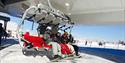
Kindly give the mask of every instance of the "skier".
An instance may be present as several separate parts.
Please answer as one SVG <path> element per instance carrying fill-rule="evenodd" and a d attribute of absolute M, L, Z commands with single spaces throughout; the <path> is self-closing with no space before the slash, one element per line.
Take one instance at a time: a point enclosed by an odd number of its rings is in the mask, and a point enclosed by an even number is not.
<path fill-rule="evenodd" d="M 38 35 L 43 35 L 45 32 L 48 26 L 49 26 L 54 22 L 52 21 L 51 21 L 47 23 L 43 23 L 39 24 L 39 25 L 37 29 L 38 33 Z"/>
<path fill-rule="evenodd" d="M 45 49 L 49 49 L 53 47 L 51 46 L 46 44 L 46 43 L 43 39 L 43 37 L 38 37 L 40 36 L 36 37 L 38 36 L 32 36 L 28 33 L 30 32 L 26 32 L 24 35 L 24 39 L 28 41 L 32 44 L 34 48 L 36 48 L 37 51 L 39 48 L 43 48 L 44 46 Z"/>
<path fill-rule="evenodd" d="M 8 35 L 7 34 L 7 33 L 2 26 L 2 23 L 0 23 L 0 47 L 1 45 L 2 36 Z"/>
<path fill-rule="evenodd" d="M 74 39 L 72 35 L 70 33 L 68 41 L 70 45 L 71 44 L 72 45 L 75 52 L 75 55 L 78 56 L 79 56 L 78 52 L 79 50 L 78 46 L 74 43 Z"/>
<path fill-rule="evenodd" d="M 49 41 L 49 46 L 51 43 L 52 47 L 52 52 L 51 50 L 52 54 L 52 55 L 54 59 L 59 58 L 63 57 L 62 56 L 61 50 L 61 46 L 58 44 L 60 43 L 59 38 L 59 34 L 58 37 L 56 33 L 56 35 L 54 34 L 53 33 L 49 39 L 53 40 L 50 42 Z"/>
<path fill-rule="evenodd" d="M 68 43 L 68 33 L 66 32 L 65 31 L 61 38 L 61 42 L 60 47 L 61 45 L 61 51 L 64 57 L 69 56 L 74 54 L 73 50 L 74 52 L 74 50 L 72 46 Z"/>

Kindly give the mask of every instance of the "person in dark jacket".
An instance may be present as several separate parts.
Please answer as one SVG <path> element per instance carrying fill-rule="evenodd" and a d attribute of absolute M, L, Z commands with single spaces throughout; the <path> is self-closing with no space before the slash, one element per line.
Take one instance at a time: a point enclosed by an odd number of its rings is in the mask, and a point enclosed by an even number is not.
<path fill-rule="evenodd" d="M 37 30 L 39 34 L 39 35 L 43 35 L 45 32 L 47 28 L 47 27 L 51 25 L 53 21 L 51 21 L 47 23 L 43 23 L 39 24 L 38 28 L 37 29 Z"/>
<path fill-rule="evenodd" d="M 79 48 L 74 42 L 74 36 L 73 38 L 72 34 L 70 34 L 68 39 L 68 43 L 69 41 L 72 45 L 75 51 L 76 56 L 79 56 L 78 51 L 79 53 Z"/>
<path fill-rule="evenodd" d="M 0 23 L 0 47 L 1 45 L 2 36 L 5 34 L 5 31 L 2 26 L 2 23 Z"/>

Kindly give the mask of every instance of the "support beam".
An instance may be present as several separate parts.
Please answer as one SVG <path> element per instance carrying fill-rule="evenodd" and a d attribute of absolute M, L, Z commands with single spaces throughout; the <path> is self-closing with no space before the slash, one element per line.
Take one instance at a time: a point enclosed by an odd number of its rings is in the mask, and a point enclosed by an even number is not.
<path fill-rule="evenodd" d="M 2 4 L 7 5 L 19 2 L 24 1 L 26 0 L 0 0 Z"/>
<path fill-rule="evenodd" d="M 9 21 L 10 21 L 10 18 L 9 17 L 1 16 L 0 14 L 0 20 Z"/>

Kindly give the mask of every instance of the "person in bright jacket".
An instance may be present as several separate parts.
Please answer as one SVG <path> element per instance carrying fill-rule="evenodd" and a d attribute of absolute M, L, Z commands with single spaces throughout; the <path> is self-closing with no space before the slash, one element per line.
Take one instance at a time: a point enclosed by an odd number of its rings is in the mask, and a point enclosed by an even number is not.
<path fill-rule="evenodd" d="M 67 56 L 74 54 L 74 50 L 72 46 L 73 45 L 68 44 L 68 33 L 66 32 L 65 31 L 61 38 L 61 42 L 60 47 L 61 45 L 61 51 L 63 55 L 69 55 Z"/>
<path fill-rule="evenodd" d="M 24 35 L 24 39 L 31 43 L 32 43 L 33 47 L 37 49 L 39 48 L 43 48 L 48 49 L 52 48 L 52 46 L 46 44 L 46 43 L 43 39 L 43 37 L 36 36 L 32 36 L 28 33 L 30 32 L 26 32 Z"/>

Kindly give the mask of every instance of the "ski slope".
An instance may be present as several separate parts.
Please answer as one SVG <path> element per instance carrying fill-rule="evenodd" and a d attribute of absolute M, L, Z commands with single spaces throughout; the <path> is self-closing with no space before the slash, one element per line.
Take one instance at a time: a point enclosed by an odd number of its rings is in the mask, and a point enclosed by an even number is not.
<path fill-rule="evenodd" d="M 26 56 L 22 54 L 21 49 L 19 44 L 15 44 L 15 45 L 10 46 L 4 49 L 0 50 L 0 55 L 1 63 L 116 63 L 114 62 L 109 60 L 96 56 L 83 53 L 80 53 L 82 57 L 83 58 L 78 58 L 71 60 L 62 60 L 59 62 L 51 62 L 46 56 L 40 57 L 42 56 L 35 56 L 37 57 L 31 56 Z"/>
<path fill-rule="evenodd" d="M 95 48 L 99 48 L 112 49 L 121 50 L 125 50 L 125 45 L 123 45 L 116 43 L 105 43 L 104 45 L 100 46 L 99 46 L 98 42 L 88 42 L 86 46 L 85 43 L 86 42 L 79 42 L 75 44 L 78 45 L 80 47 L 88 47 Z"/>

